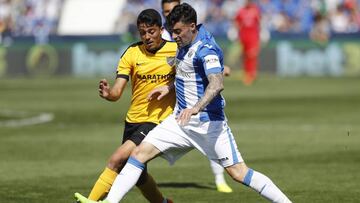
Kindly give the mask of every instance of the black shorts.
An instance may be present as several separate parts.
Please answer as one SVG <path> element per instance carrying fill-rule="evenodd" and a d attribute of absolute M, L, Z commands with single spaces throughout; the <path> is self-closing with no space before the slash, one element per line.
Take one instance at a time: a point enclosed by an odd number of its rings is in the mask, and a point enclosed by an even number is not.
<path fill-rule="evenodd" d="M 125 121 L 124 133 L 123 134 L 123 139 L 122 143 L 123 143 L 128 140 L 134 141 L 133 142 L 138 146 L 148 133 L 150 131 L 158 124 L 148 122 L 142 123 L 129 123 Z"/>

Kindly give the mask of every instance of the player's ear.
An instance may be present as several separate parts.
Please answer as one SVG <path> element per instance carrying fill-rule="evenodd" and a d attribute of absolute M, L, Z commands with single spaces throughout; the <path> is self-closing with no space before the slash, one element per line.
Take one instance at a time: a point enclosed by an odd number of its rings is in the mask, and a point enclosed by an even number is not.
<path fill-rule="evenodd" d="M 191 23 L 190 26 L 191 31 L 194 32 L 196 31 L 196 24 L 195 23 Z"/>

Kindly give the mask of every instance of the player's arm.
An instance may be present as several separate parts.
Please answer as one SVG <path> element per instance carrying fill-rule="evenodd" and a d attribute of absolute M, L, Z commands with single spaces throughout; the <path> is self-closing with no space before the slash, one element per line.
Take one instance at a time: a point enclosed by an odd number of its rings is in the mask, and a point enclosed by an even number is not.
<path fill-rule="evenodd" d="M 205 108 L 224 88 L 223 82 L 224 78 L 222 73 L 215 73 L 213 74 L 209 74 L 207 77 L 209 81 L 209 83 L 205 90 L 205 93 L 203 97 L 194 105 L 193 109 L 194 109 L 198 112 L 199 112 Z"/>
<path fill-rule="evenodd" d="M 110 86 L 106 79 L 104 79 L 100 80 L 99 85 L 99 96 L 109 101 L 117 101 L 121 96 L 125 88 L 127 83 L 127 79 L 119 77 L 115 80 L 115 83 L 112 88 L 111 86 Z"/>
<path fill-rule="evenodd" d="M 121 96 L 126 86 L 127 82 L 129 79 L 129 74 L 131 73 L 132 69 L 134 66 L 136 55 L 133 48 L 137 45 L 135 44 L 132 45 L 128 47 L 128 48 L 121 57 L 117 68 L 117 73 L 115 82 L 112 88 L 105 79 L 102 79 L 99 83 L 99 96 L 109 101 L 117 101 Z"/>
<path fill-rule="evenodd" d="M 148 95 L 147 99 L 150 101 L 156 98 L 158 100 L 160 100 L 165 96 L 170 93 L 173 88 L 174 90 L 174 84 L 172 81 L 172 83 L 156 88 L 151 91 Z"/>
<path fill-rule="evenodd" d="M 177 119 L 178 122 L 182 125 L 186 124 L 190 119 L 192 115 L 196 115 L 206 107 L 224 88 L 224 83 L 223 85 L 224 78 L 223 73 L 222 54 L 221 50 L 217 50 L 214 45 L 209 44 L 204 46 L 199 50 L 198 54 L 198 59 L 200 63 L 202 63 L 205 73 L 209 82 L 205 90 L 204 94 L 195 105 L 191 108 L 185 109 L 181 111 Z"/>
<path fill-rule="evenodd" d="M 212 73 L 214 74 L 210 74 L 207 76 L 209 83 L 205 90 L 204 96 L 195 104 L 193 108 L 185 109 L 181 111 L 177 119 L 180 125 L 185 125 L 190 119 L 192 115 L 196 115 L 197 114 L 207 106 L 224 88 L 223 81 L 223 74 L 221 73 Z"/>

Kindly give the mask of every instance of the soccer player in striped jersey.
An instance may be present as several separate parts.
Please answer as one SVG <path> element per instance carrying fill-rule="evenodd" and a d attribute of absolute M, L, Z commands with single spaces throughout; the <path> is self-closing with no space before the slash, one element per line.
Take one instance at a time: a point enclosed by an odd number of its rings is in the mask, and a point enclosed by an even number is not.
<path fill-rule="evenodd" d="M 232 191 L 231 187 L 227 184 L 225 179 L 224 176 L 224 169 L 221 165 L 216 162 L 212 160 L 210 160 L 210 166 L 215 178 L 215 182 L 217 190 L 217 191 L 225 193 L 231 193 Z M 180 0 L 162 0 L 161 3 L 162 13 L 165 18 L 168 16 L 174 7 L 180 4 Z M 169 41 L 174 41 L 174 40 L 171 36 L 171 35 L 168 31 L 168 27 L 165 22 L 164 26 L 164 30 L 162 34 L 162 38 Z M 227 67 L 227 73 L 223 75 L 228 76 L 230 73 L 230 69 L 231 68 Z"/>
<path fill-rule="evenodd" d="M 273 202 L 286 203 L 291 202 L 281 190 L 266 176 L 259 172 L 247 167 L 238 149 L 234 138 L 228 125 L 224 111 L 225 102 L 220 93 L 224 88 L 223 83 L 223 55 L 221 50 L 210 33 L 201 25 L 197 25 L 197 18 L 195 10 L 188 4 L 184 3 L 175 7 L 167 19 L 174 38 L 178 46 L 178 52 L 176 58 L 176 68 L 175 85 L 160 87 L 152 91 L 148 98 L 157 100 L 169 93 L 171 89 L 175 88 L 177 101 L 173 113 L 151 131 L 147 135 L 140 145 L 134 149 L 126 164 L 117 177 L 107 197 L 102 203 L 118 203 L 124 196 L 136 183 L 145 167 L 145 163 L 160 155 L 171 163 L 175 162 L 180 157 L 195 148 L 205 155 L 210 159 L 214 160 L 221 164 L 235 181 L 243 184 L 257 191 L 260 195 Z M 93 202 L 83 198 L 82 203 L 90 203 Z"/>
<path fill-rule="evenodd" d="M 115 83 L 112 88 L 105 79 L 101 80 L 99 84 L 99 95 L 103 98 L 109 101 L 115 101 L 119 100 L 124 90 L 129 79 L 131 79 L 132 93 L 131 103 L 126 116 L 122 145 L 116 149 L 110 158 L 106 167 L 96 182 L 88 198 L 95 201 L 105 198 L 119 172 L 125 164 L 133 149 L 140 144 L 148 132 L 168 116 L 173 110 L 175 99 L 175 93 L 173 92 L 166 96 L 160 101 L 156 100 L 148 101 L 147 96 L 154 88 L 172 83 L 174 80 L 175 71 L 172 63 L 176 54 L 177 46 L 175 42 L 170 42 L 166 41 L 161 38 L 162 30 L 162 23 L 160 14 L 155 9 L 146 9 L 139 14 L 137 21 L 137 25 L 141 40 L 142 41 L 129 46 L 119 61 Z M 136 185 L 148 201 L 154 203 L 161 203 L 172 202 L 163 197 L 152 177 L 144 170 Z"/>

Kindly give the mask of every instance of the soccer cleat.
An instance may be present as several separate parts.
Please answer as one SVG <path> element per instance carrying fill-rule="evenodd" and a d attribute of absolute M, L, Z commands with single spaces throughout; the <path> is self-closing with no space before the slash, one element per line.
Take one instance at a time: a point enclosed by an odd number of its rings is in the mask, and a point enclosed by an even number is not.
<path fill-rule="evenodd" d="M 166 201 L 168 203 L 174 203 L 172 200 L 167 198 Z"/>
<path fill-rule="evenodd" d="M 227 193 L 231 193 L 232 191 L 232 189 L 225 183 L 221 183 L 223 184 L 217 184 L 216 187 L 217 185 L 217 190 L 218 192 Z"/>
<path fill-rule="evenodd" d="M 96 201 L 90 200 L 85 197 L 79 193 L 75 193 L 74 196 L 76 200 L 76 202 L 81 203 L 108 203 L 108 201 L 107 200 L 101 201 L 97 202 L 99 201 Z"/>

